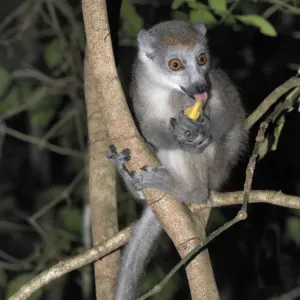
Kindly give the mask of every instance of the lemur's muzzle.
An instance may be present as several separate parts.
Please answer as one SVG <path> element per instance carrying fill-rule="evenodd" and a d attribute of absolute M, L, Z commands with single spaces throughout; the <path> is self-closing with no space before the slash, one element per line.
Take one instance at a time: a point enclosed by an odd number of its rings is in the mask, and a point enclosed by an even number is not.
<path fill-rule="evenodd" d="M 207 85 L 208 84 L 193 83 L 195 84 L 190 84 L 189 86 L 185 88 L 181 86 L 182 91 L 187 94 L 190 98 L 195 99 L 195 95 L 200 94 L 206 93 L 208 88 Z"/>

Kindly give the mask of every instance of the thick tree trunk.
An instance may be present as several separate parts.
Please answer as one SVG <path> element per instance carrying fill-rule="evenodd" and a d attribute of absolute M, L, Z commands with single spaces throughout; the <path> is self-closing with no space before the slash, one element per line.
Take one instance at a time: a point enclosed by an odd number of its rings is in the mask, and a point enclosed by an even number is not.
<path fill-rule="evenodd" d="M 101 98 L 98 97 L 91 72 L 89 56 L 87 51 L 85 61 L 85 70 L 84 74 L 85 80 L 85 95 L 88 118 L 89 146 L 89 186 L 90 202 L 92 213 L 92 224 L 93 244 L 96 245 L 115 235 L 118 231 L 118 223 L 117 216 L 115 168 L 109 161 L 104 158 L 107 151 L 107 146 L 110 142 L 103 116 L 101 106 Z M 119 256 L 119 250 L 96 262 L 94 266 L 95 270 L 96 289 L 97 299 L 112 299 L 114 289 L 114 285 L 118 268 Z"/>

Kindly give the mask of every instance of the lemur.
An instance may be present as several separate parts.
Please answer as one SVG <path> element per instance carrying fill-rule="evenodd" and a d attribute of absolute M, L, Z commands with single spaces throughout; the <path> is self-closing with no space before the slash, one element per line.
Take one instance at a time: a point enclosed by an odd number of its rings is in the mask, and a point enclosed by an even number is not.
<path fill-rule="evenodd" d="M 141 173 L 129 173 L 124 164 L 131 157 L 128 149 L 118 153 L 113 145 L 109 149 L 108 158 L 112 159 L 132 191 L 142 199 L 142 188 L 152 188 L 160 190 L 187 204 L 191 202 L 205 202 L 209 195 L 209 190 L 220 190 L 247 143 L 247 132 L 245 128 L 245 113 L 238 93 L 235 87 L 223 71 L 212 66 L 207 43 L 206 28 L 203 24 L 197 23 L 192 24 L 182 21 L 168 21 L 157 24 L 147 31 L 142 29 L 138 35 L 138 55 L 133 66 L 133 76 L 130 91 L 135 115 L 140 132 L 155 154 L 160 163 L 159 167 L 144 166 Z M 152 248 L 162 229 L 150 207 L 146 207 L 122 256 L 121 266 L 115 292 L 115 300 L 134 300 L 138 297 L 139 283 Z M 182 112 L 186 107 L 193 104 L 198 97 L 205 101 L 203 112 L 197 120 L 191 120 Z"/>

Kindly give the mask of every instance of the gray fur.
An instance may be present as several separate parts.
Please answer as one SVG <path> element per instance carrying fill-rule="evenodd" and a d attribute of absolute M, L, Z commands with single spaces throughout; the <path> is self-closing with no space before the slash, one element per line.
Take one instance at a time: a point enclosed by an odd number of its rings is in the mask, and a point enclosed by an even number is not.
<path fill-rule="evenodd" d="M 211 67 L 207 44 L 205 25 L 199 24 L 191 24 L 180 21 L 170 21 L 156 25 L 148 31 L 143 30 L 138 36 L 139 53 L 133 69 L 133 79 L 131 90 L 135 115 L 141 132 L 146 141 L 154 147 L 156 155 L 162 166 L 158 168 L 145 167 L 143 173 L 133 174 L 133 184 L 138 190 L 147 187 L 159 189 L 186 203 L 193 202 L 202 202 L 206 200 L 210 189 L 219 190 L 227 179 L 240 154 L 245 148 L 247 135 L 244 124 L 245 120 L 245 113 L 236 89 L 224 72 L 219 69 Z M 152 229 L 153 217 L 147 208 L 147 216 L 142 217 L 131 240 L 126 248 L 117 286 L 116 300 L 135 300 L 138 292 L 138 283 L 142 274 L 145 264 L 144 260 L 149 254 L 154 241 L 149 239 L 157 237 L 160 225 L 156 222 Z M 194 104 L 193 94 L 207 90 L 208 96 L 202 116 L 197 121 L 190 121 L 181 113 L 186 106 Z M 184 65 L 184 69 L 179 71 L 171 71 L 167 63 L 174 58 L 180 59 Z M 207 61 L 205 65 L 198 65 L 197 58 L 202 53 L 206 53 Z"/>
<path fill-rule="evenodd" d="M 130 239 L 122 254 L 121 263 L 121 268 L 118 276 L 118 280 L 115 293 L 115 300 L 137 300 L 139 290 L 138 290 L 140 278 L 142 277 L 145 267 L 148 261 L 155 242 L 161 232 L 162 228 L 160 224 L 155 217 L 150 207 L 147 206 L 141 218 L 137 224 L 133 233 L 133 238 Z"/>

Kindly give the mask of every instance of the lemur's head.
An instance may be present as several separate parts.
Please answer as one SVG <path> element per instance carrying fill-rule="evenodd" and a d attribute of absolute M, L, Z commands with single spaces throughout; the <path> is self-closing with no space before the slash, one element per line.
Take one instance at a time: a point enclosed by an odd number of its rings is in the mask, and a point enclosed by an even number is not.
<path fill-rule="evenodd" d="M 209 68 L 209 58 L 206 35 L 206 27 L 202 24 L 198 23 L 192 24 L 182 21 L 167 21 L 156 25 L 147 31 L 143 30 L 139 33 L 138 38 L 139 59 L 143 62 L 145 66 L 153 77 L 149 80 L 154 80 L 159 85 L 182 91 L 192 98 L 196 95 L 205 94 L 207 90 L 207 76 Z"/>

